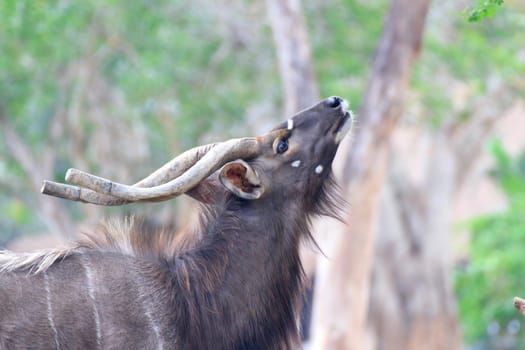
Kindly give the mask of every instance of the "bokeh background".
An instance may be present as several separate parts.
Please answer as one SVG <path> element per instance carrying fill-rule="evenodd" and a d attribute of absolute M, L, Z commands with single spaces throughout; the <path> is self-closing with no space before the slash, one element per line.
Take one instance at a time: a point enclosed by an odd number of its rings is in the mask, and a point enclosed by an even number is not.
<path fill-rule="evenodd" d="M 325 255 L 306 245 L 303 258 L 312 282 L 313 299 L 307 304 L 312 316 L 305 323 L 305 345 L 312 349 L 525 349 L 525 319 L 512 306 L 513 295 L 525 296 L 525 0 L 490 1 L 364 0 L 168 0 L 0 0 L 0 247 L 20 251 L 62 245 L 106 216 L 137 214 L 147 217 L 152 225 L 184 226 L 194 205 L 184 197 L 165 203 L 108 208 L 70 203 L 38 194 L 42 179 L 62 180 L 67 168 L 74 167 L 127 183 L 135 182 L 187 148 L 212 141 L 261 133 L 286 116 L 326 96 L 339 95 L 349 100 L 358 117 L 352 140 L 346 140 L 334 166 L 349 206 L 346 226 L 326 219 L 316 222 L 317 240 Z"/>

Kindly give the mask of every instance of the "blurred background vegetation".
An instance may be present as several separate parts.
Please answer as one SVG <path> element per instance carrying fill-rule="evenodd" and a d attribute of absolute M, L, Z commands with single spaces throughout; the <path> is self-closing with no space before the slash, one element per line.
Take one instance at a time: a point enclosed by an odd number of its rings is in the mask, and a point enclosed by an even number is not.
<path fill-rule="evenodd" d="M 62 181 L 66 168 L 75 167 L 132 184 L 183 150 L 205 142 L 261 133 L 286 116 L 282 115 L 283 98 L 275 50 L 264 1 L 252 0 L 187 1 L 163 0 L 111 0 L 59 1 L 0 0 L 0 191 L 0 246 L 16 248 L 24 235 L 44 246 L 68 239 L 84 225 L 93 224 L 104 215 L 139 212 L 162 224 L 179 224 L 187 212 L 180 199 L 169 204 L 131 205 L 124 208 L 103 209 L 45 198 L 38 194 L 42 179 Z M 434 1 L 428 15 L 424 45 L 413 74 L 402 123 L 425 135 L 445 125 L 466 122 L 482 113 L 494 114 L 496 121 L 514 110 L 520 122 L 500 127 L 481 152 L 490 164 L 477 174 L 494 185 L 499 205 L 485 207 L 469 212 L 469 217 L 455 218 L 451 245 L 455 266 L 455 288 L 466 349 L 525 349 L 524 322 L 509 300 L 516 294 L 525 293 L 525 152 L 525 117 L 524 113 L 525 83 L 525 1 L 507 0 L 491 17 L 471 23 L 462 12 L 476 1 Z M 340 95 L 350 100 L 354 110 L 358 110 L 388 4 L 387 0 L 302 0 L 302 7 L 306 18 L 315 71 L 321 96 Z M 468 186 L 472 179 L 466 176 L 461 186 Z M 24 241 L 25 247 L 39 247 Z"/>

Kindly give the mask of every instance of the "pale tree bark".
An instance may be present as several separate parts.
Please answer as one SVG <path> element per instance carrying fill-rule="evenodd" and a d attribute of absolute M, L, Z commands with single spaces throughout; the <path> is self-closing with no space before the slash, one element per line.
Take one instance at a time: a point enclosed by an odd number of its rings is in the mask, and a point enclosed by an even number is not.
<path fill-rule="evenodd" d="M 393 156 L 387 185 L 384 189 L 381 201 L 381 207 L 370 300 L 370 319 L 369 324 L 375 343 L 374 349 L 399 349 L 408 350 L 427 349 L 431 350 L 450 349 L 460 349 L 461 342 L 454 295 L 450 278 L 452 274 L 452 262 L 450 252 L 449 234 L 451 207 L 458 167 L 454 160 L 454 155 L 447 139 L 441 135 L 437 135 L 432 142 L 428 156 L 428 177 L 421 187 L 409 182 L 406 176 L 396 164 Z"/>
<path fill-rule="evenodd" d="M 309 106 L 319 99 L 319 93 L 312 62 L 311 52 L 304 15 L 303 14 L 300 0 L 266 0 L 269 18 L 276 47 L 279 68 L 283 89 L 284 114 L 288 116 L 295 114 L 296 112 Z"/>
<path fill-rule="evenodd" d="M 339 228 L 344 234 L 327 235 L 324 239 L 336 241 L 330 242 L 323 248 L 328 258 L 318 265 L 318 269 L 314 307 L 314 319 L 312 325 L 314 349 L 339 349 L 362 350 L 371 349 L 374 345 L 367 326 L 373 254 L 377 229 L 379 200 L 386 173 L 390 137 L 402 114 L 404 97 L 415 60 L 420 50 L 429 0 L 393 0 L 390 5 L 382 35 L 373 61 L 371 74 L 360 112 L 360 128 L 356 133 L 351 152 L 348 150 L 349 142 L 343 146 L 348 154 L 341 176 L 344 186 L 345 196 L 351 204 L 350 214 L 347 219 L 348 225 Z"/>

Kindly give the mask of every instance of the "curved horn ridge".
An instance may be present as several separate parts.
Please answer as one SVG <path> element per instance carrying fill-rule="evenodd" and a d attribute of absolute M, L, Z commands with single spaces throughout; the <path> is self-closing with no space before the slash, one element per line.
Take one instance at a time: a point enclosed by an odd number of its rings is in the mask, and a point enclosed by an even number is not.
<path fill-rule="evenodd" d="M 160 185 L 173 179 L 179 176 L 187 170 L 205 155 L 211 149 L 217 145 L 217 143 L 214 143 L 196 147 L 186 151 L 173 159 L 143 179 L 133 185 L 136 187 L 151 187 Z M 133 201 L 123 199 L 107 194 L 103 194 L 86 188 L 44 180 L 41 189 L 41 193 L 52 196 L 69 200 L 106 206 L 114 206 L 127 204 Z M 150 201 L 160 201 L 167 200 L 175 196 L 169 196 L 167 197 L 161 197 Z M 83 172 L 71 168 L 68 172 L 78 174 Z M 66 174 L 66 181 L 71 175 Z"/>
<path fill-rule="evenodd" d="M 166 183 L 160 185 L 149 187 L 139 187 L 135 185 L 131 186 L 113 182 L 113 181 L 74 169 L 70 169 L 66 175 L 66 181 L 86 188 L 94 191 L 100 194 L 108 195 L 119 198 L 125 201 L 140 201 L 158 199 L 168 199 L 188 191 L 221 167 L 221 166 L 230 161 L 241 158 L 252 158 L 259 154 L 260 150 L 258 141 L 254 138 L 244 138 L 240 139 L 234 139 L 217 144 L 202 146 L 197 148 L 195 159 L 201 158 L 196 163 L 176 178 Z M 165 172 L 157 171 L 138 183 L 136 183 L 141 185 L 154 183 L 156 180 L 166 178 Z M 169 168 L 171 162 L 161 168 Z"/>

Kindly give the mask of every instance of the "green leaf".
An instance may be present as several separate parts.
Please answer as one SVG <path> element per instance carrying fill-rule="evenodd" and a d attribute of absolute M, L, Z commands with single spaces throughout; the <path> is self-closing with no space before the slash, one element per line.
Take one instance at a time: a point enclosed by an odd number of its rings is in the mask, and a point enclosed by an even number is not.
<path fill-rule="evenodd" d="M 473 8 L 467 9 L 462 13 L 466 18 L 468 22 L 478 22 L 486 18 L 492 18 L 496 12 L 498 7 L 503 5 L 504 0 L 487 0 L 483 1 L 479 1 L 477 5 Z"/>

